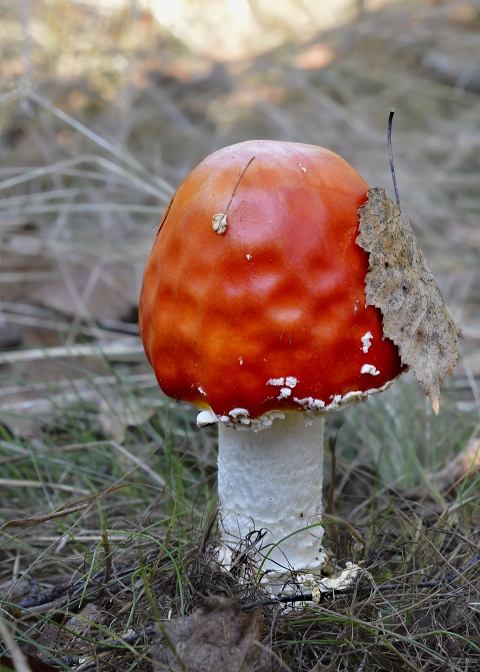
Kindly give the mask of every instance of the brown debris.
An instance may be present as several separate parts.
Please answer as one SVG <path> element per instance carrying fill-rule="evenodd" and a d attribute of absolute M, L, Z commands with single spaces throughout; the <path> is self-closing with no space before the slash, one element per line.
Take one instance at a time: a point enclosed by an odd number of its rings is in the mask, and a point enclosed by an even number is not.
<path fill-rule="evenodd" d="M 408 219 L 403 210 L 386 196 L 384 189 L 374 187 L 368 191 L 368 201 L 359 209 L 360 223 L 357 243 L 369 253 L 370 264 L 366 279 L 366 289 L 367 305 L 373 305 L 380 309 L 383 315 L 384 336 L 389 338 L 398 346 L 402 363 L 412 369 L 418 381 L 422 384 L 436 415 L 439 411 L 440 388 L 447 373 L 451 374 L 458 359 L 456 344 L 461 332 L 460 327 L 447 311 L 441 293 L 415 237 Z"/>
<path fill-rule="evenodd" d="M 81 504 L 76 506 L 65 508 L 59 511 L 55 511 L 48 514 L 22 519 L 15 519 L 9 521 L 0 527 L 0 532 L 7 528 L 14 527 L 29 527 L 39 525 L 52 519 L 62 517 L 78 511 L 83 510 L 89 505 L 85 504 Z"/>
<path fill-rule="evenodd" d="M 167 671 L 176 672 L 210 672 L 214 670 L 225 672 L 266 672 L 270 665 L 270 652 L 260 644 L 262 636 L 263 624 L 261 608 L 253 611 L 245 617 L 235 600 L 214 596 L 205 599 L 203 606 L 190 616 L 175 620 L 163 621 L 161 628 L 157 629 L 152 655 L 155 672 Z M 166 638 L 167 644 L 158 642 Z"/>
<path fill-rule="evenodd" d="M 406 499 L 416 500 L 432 494 L 430 490 L 425 486 L 428 482 L 441 496 L 446 496 L 468 477 L 473 476 L 480 471 L 480 439 L 471 439 L 466 445 L 461 452 L 442 469 L 437 472 L 426 474 L 425 482 L 404 494 Z"/>
<path fill-rule="evenodd" d="M 441 470 L 432 475 L 432 481 L 439 492 L 446 493 L 453 488 L 459 485 L 464 479 L 477 473 L 480 469 L 480 439 L 471 439 L 461 452 Z"/>
<path fill-rule="evenodd" d="M 26 663 L 28 667 L 23 668 L 25 672 L 56 672 L 57 668 L 45 663 L 39 657 L 32 655 L 26 655 L 25 657 Z M 2 655 L 0 658 L 0 669 L 5 670 L 14 670 L 17 672 L 20 668 L 15 665 L 14 659 L 6 655 Z"/>
<path fill-rule="evenodd" d="M 134 317 L 136 301 L 136 289 L 133 271 L 124 264 L 99 264 L 90 266 L 85 264 L 74 264 L 70 263 L 67 267 L 63 267 L 60 274 L 55 278 L 41 284 L 30 292 L 30 298 L 39 303 L 51 309 L 71 317 L 80 316 L 84 318 L 92 317 L 97 320 L 114 320 L 130 322 Z"/>

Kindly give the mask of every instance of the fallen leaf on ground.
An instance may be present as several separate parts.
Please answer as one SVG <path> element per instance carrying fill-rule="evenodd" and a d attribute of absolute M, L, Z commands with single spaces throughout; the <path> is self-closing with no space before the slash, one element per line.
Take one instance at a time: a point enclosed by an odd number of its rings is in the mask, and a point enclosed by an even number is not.
<path fill-rule="evenodd" d="M 35 646 L 53 650 L 58 655 L 75 652 L 77 656 L 82 651 L 86 653 L 92 649 L 91 644 L 83 638 L 88 636 L 93 625 L 97 623 L 101 615 L 101 611 L 94 603 L 89 603 L 75 616 L 71 616 L 61 626 L 53 621 L 46 622 L 43 626 L 40 635 L 36 640 L 36 644 L 28 644 L 28 653 L 32 655 L 35 653 Z"/>
<path fill-rule="evenodd" d="M 69 632 L 66 633 L 72 638 L 69 644 L 70 647 L 80 649 L 87 649 L 92 646 L 89 643 L 82 639 L 83 636 L 88 637 L 92 628 L 99 620 L 101 615 L 101 611 L 98 606 L 93 603 L 87 603 L 77 615 L 69 618 L 64 625 Z"/>
<path fill-rule="evenodd" d="M 412 369 L 418 381 L 422 384 L 436 415 L 439 411 L 440 388 L 447 373 L 451 374 L 458 359 L 456 343 L 461 333 L 460 327 L 448 312 L 437 284 L 429 268 L 413 232 L 409 220 L 401 208 L 388 198 L 382 188 L 369 189 L 367 202 L 359 209 L 360 223 L 357 244 L 369 253 L 369 267 L 366 279 L 366 305 L 374 305 L 382 311 L 384 336 L 389 338 L 398 346 L 402 363 Z"/>
<path fill-rule="evenodd" d="M 261 609 L 255 610 L 244 616 L 240 607 L 234 600 L 214 596 L 205 599 L 203 606 L 190 616 L 175 620 L 163 621 L 161 628 L 157 627 L 152 654 L 155 672 L 266 672 L 270 667 L 270 653 L 266 648 L 260 645 L 263 627 L 263 622 Z M 165 639 L 166 643 L 158 641 Z"/>

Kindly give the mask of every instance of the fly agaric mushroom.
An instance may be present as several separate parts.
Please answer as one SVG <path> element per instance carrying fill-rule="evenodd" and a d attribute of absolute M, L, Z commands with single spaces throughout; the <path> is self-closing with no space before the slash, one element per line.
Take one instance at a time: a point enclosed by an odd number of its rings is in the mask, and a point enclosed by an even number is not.
<path fill-rule="evenodd" d="M 250 141 L 222 149 L 207 157 L 182 183 L 166 211 L 146 267 L 140 303 L 140 327 L 145 350 L 163 392 L 201 407 L 197 424 L 219 423 L 218 483 L 221 541 L 225 555 L 253 531 L 265 531 L 258 559 L 268 557 L 262 568 L 272 571 L 319 572 L 325 558 L 322 548 L 322 527 L 312 526 L 321 520 L 322 504 L 323 417 L 387 388 L 404 369 L 395 343 L 383 337 L 381 311 L 365 302 L 365 279 L 369 264 L 368 254 L 356 243 L 359 221 L 357 212 L 367 197 L 368 185 L 348 163 L 331 151 L 311 145 L 272 141 Z"/>

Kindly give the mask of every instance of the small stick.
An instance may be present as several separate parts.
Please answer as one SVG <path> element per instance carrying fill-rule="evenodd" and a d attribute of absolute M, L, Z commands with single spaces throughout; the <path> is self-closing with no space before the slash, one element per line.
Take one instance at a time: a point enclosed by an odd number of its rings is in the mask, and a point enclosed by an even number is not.
<path fill-rule="evenodd" d="M 397 206 L 401 207 L 400 199 L 397 185 L 394 164 L 393 158 L 392 141 L 392 127 L 394 112 L 393 108 L 389 115 L 387 135 L 388 143 L 388 151 L 390 163 L 390 167 L 393 181 L 396 198 Z"/>
<path fill-rule="evenodd" d="M 465 572 L 480 561 L 480 552 L 477 552 L 469 561 L 441 580 L 422 581 L 415 584 L 407 583 L 403 584 L 399 583 L 385 584 L 375 587 L 374 592 L 392 591 L 409 589 L 409 590 L 433 588 L 437 588 L 450 585 L 455 581 L 463 576 Z M 263 599 L 241 605 L 241 609 L 244 611 L 259 607 L 270 606 L 276 604 L 286 604 L 304 601 L 306 602 L 313 601 L 312 593 L 300 594 Z M 332 590 L 321 594 L 320 604 L 324 603 L 332 599 L 336 596 L 340 597 L 346 594 L 351 594 L 355 592 L 372 592 L 372 587 L 369 585 L 356 585 L 347 587 L 342 589 Z"/>
<path fill-rule="evenodd" d="M 227 206 L 224 216 L 226 219 L 231 204 L 232 202 L 238 187 L 246 171 L 252 162 L 255 158 L 255 156 L 253 156 L 248 162 L 245 167 L 241 173 L 235 186 L 230 199 Z"/>

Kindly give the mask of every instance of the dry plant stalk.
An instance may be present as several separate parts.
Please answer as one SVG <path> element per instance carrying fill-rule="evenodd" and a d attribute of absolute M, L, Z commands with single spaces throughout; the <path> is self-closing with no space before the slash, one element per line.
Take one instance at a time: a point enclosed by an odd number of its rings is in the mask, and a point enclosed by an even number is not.
<path fill-rule="evenodd" d="M 480 469 L 480 439 L 471 439 L 456 457 L 449 461 L 444 468 L 436 472 L 428 473 L 425 480 L 433 486 L 440 494 L 444 496 L 459 485 L 464 479 L 470 476 L 474 476 Z M 432 492 L 425 487 L 425 482 L 421 484 L 405 493 L 405 498 L 416 500 L 427 495 Z"/>
<path fill-rule="evenodd" d="M 32 672 L 31 668 L 26 657 L 16 642 L 14 637 L 7 626 L 1 618 L 0 620 L 0 635 L 4 642 L 7 650 L 10 654 L 12 663 L 16 672 Z M 0 665 L 3 669 L 3 664 L 0 660 Z M 8 660 L 4 660 L 5 666 Z"/>
<path fill-rule="evenodd" d="M 0 528 L 0 532 L 7 528 L 18 527 L 30 527 L 38 525 L 50 520 L 68 515 L 85 509 L 89 504 L 81 504 L 76 506 L 66 508 L 43 515 L 21 519 L 17 519 L 11 520 L 6 523 Z"/>
<path fill-rule="evenodd" d="M 440 471 L 432 475 L 432 480 L 439 491 L 444 493 L 457 485 L 467 477 L 473 475 L 480 470 L 480 439 L 471 439 L 462 451 Z"/>
<path fill-rule="evenodd" d="M 456 344 L 461 332 L 459 325 L 449 314 L 440 291 L 412 230 L 410 222 L 401 208 L 387 197 L 383 188 L 371 188 L 368 193 L 368 199 L 358 212 L 360 219 L 358 244 L 369 253 L 369 268 L 366 278 L 366 305 L 373 305 L 380 309 L 383 315 L 384 337 L 390 338 L 399 348 L 402 363 L 412 369 L 417 379 L 423 386 L 434 411 L 438 415 L 439 410 L 440 388 L 447 373 L 451 374 L 458 359 Z"/>

